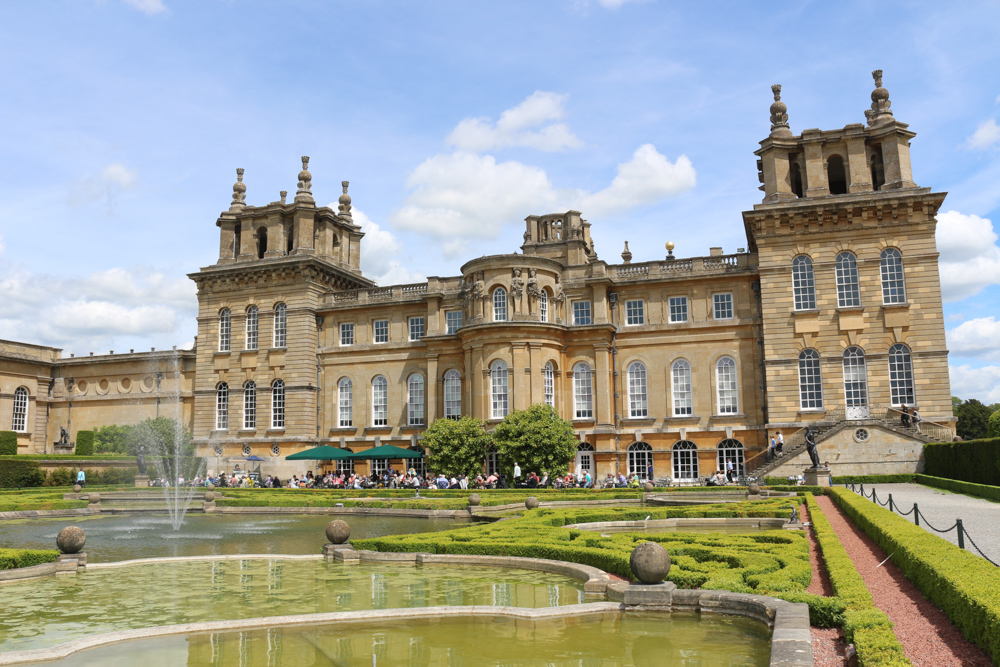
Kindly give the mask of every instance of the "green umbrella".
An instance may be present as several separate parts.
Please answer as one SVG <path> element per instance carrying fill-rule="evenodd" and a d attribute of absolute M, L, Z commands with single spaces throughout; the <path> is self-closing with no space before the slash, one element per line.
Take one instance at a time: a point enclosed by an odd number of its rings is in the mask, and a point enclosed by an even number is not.
<path fill-rule="evenodd" d="M 284 458 L 287 460 L 320 460 L 324 461 L 335 460 L 346 460 L 352 458 L 351 451 L 347 449 L 336 448 L 328 445 L 325 445 L 293 454 Z"/>
<path fill-rule="evenodd" d="M 356 453 L 348 455 L 347 458 L 356 460 L 377 459 L 418 459 L 423 457 L 422 453 L 408 449 L 401 448 L 390 445 L 383 445 L 369 449 Z"/>

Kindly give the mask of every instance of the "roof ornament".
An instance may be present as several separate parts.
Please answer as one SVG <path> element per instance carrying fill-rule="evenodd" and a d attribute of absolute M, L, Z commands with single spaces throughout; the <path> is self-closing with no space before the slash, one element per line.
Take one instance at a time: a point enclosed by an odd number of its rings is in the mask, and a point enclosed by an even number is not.
<path fill-rule="evenodd" d="M 237 168 L 237 181 L 233 186 L 233 197 L 229 212 L 236 213 L 240 212 L 245 208 L 246 192 L 246 186 L 243 182 L 244 168 Z"/>
<path fill-rule="evenodd" d="M 880 68 L 872 72 L 875 85 L 875 89 L 871 93 L 872 104 L 871 109 L 865 111 L 865 115 L 868 121 L 868 126 L 873 126 L 894 120 L 892 112 L 890 110 L 889 91 L 883 87 L 882 82 L 883 71 Z"/>
<path fill-rule="evenodd" d="M 780 93 L 782 87 L 779 83 L 771 86 L 774 97 L 774 101 L 770 107 L 771 135 L 792 135 L 788 124 L 787 105 L 781 101 Z"/>
<path fill-rule="evenodd" d="M 673 254 L 673 249 L 675 248 L 675 244 L 671 241 L 668 241 L 665 245 L 666 250 L 667 249 L 668 253 L 665 259 L 668 260 L 674 260 L 676 259 Z"/>
<path fill-rule="evenodd" d="M 629 249 L 627 240 L 625 240 L 624 245 L 624 249 L 621 255 L 622 259 L 625 264 L 630 264 L 633 256 Z"/>
<path fill-rule="evenodd" d="M 283 190 L 279 192 L 280 198 L 280 203 L 284 205 L 286 202 L 287 195 L 287 191 Z"/>
<path fill-rule="evenodd" d="M 343 194 L 339 198 L 339 204 L 338 209 L 340 217 L 352 218 L 351 207 L 351 198 L 348 192 L 349 181 L 342 181 Z"/>
<path fill-rule="evenodd" d="M 302 170 L 298 175 L 298 188 L 294 202 L 315 203 L 311 190 L 312 175 L 308 170 L 309 156 L 302 156 Z"/>

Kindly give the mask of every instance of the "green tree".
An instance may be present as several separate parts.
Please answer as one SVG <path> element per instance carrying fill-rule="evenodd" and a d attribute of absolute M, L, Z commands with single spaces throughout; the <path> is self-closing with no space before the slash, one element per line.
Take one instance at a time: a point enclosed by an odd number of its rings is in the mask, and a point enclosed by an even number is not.
<path fill-rule="evenodd" d="M 978 439 L 987 437 L 988 423 L 991 416 L 989 408 L 976 399 L 970 399 L 962 402 L 956 412 L 957 417 L 956 434 L 966 440 Z"/>
<path fill-rule="evenodd" d="M 486 454 L 491 445 L 491 435 L 486 431 L 484 421 L 465 416 L 457 420 L 449 419 L 435 419 L 423 434 L 422 444 L 429 449 L 428 460 L 428 472 L 443 473 L 449 477 L 461 474 L 475 476 L 482 471 Z"/>
<path fill-rule="evenodd" d="M 1000 409 L 996 409 L 990 417 L 988 421 L 987 432 L 987 437 L 992 438 L 1000 438 Z"/>
<path fill-rule="evenodd" d="M 94 430 L 94 449 L 96 454 L 129 454 L 127 442 L 130 426 L 107 425 Z"/>
<path fill-rule="evenodd" d="M 956 396 L 952 396 L 951 398 L 953 413 L 953 415 L 957 416 L 959 406 L 963 403 L 962 399 Z"/>
<path fill-rule="evenodd" d="M 512 480 L 514 463 L 520 464 L 523 476 L 533 472 L 540 474 L 546 472 L 552 477 L 564 474 L 577 452 L 578 440 L 572 424 L 561 418 L 550 405 L 536 404 L 523 411 L 510 412 L 493 431 L 493 439 L 497 449 L 501 472 Z"/>

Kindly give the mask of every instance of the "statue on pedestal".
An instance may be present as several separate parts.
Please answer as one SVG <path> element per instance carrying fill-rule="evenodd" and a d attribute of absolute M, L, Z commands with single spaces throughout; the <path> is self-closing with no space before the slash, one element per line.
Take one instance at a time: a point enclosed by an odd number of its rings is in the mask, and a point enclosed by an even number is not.
<path fill-rule="evenodd" d="M 142 475 L 147 475 L 147 467 L 145 457 L 145 448 L 143 444 L 138 447 L 136 461 L 139 474 Z"/>
<path fill-rule="evenodd" d="M 807 427 L 805 437 L 806 448 L 812 463 L 812 468 L 821 468 L 822 466 L 818 455 L 817 446 L 815 439 L 815 435 L 811 427 Z"/>

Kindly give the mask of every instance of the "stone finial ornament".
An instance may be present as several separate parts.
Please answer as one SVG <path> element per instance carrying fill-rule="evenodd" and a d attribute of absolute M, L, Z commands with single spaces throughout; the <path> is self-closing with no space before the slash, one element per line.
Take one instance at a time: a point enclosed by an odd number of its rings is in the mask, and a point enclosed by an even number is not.
<path fill-rule="evenodd" d="M 76 526 L 67 526 L 58 533 L 56 540 L 57 546 L 62 554 L 75 554 L 80 552 L 86 544 L 86 537 L 84 531 Z"/>
<path fill-rule="evenodd" d="M 787 105 L 781 101 L 781 92 L 781 84 L 775 84 L 771 86 L 774 97 L 774 101 L 770 107 L 771 134 L 792 135 L 788 124 Z"/>
<path fill-rule="evenodd" d="M 351 206 L 351 198 L 348 192 L 349 181 L 344 180 L 342 183 L 343 194 L 338 199 L 339 204 L 338 208 L 340 216 L 350 218 L 352 217 Z"/>
<path fill-rule="evenodd" d="M 630 557 L 630 569 L 637 580 L 644 584 L 659 584 L 668 576 L 671 566 L 671 560 L 669 554 L 662 545 L 652 542 L 644 542 L 635 548 Z"/>
<path fill-rule="evenodd" d="M 330 522 L 327 526 L 325 530 L 326 535 L 332 544 L 343 544 L 347 542 L 350 536 L 350 526 L 344 521 L 339 519 Z"/>
<path fill-rule="evenodd" d="M 237 181 L 233 186 L 233 197 L 229 212 L 240 212 L 245 208 L 246 192 L 246 186 L 243 182 L 244 168 L 237 168 Z"/>
<path fill-rule="evenodd" d="M 621 255 L 622 259 L 625 264 L 630 264 L 633 256 L 629 249 L 628 242 L 629 241 L 625 240 L 624 245 L 624 249 Z"/>
<path fill-rule="evenodd" d="M 675 246 L 674 242 L 668 241 L 665 245 L 666 250 L 667 248 L 668 253 L 666 257 L 667 260 L 674 260 L 675 258 L 673 255 L 673 250 Z"/>
<path fill-rule="evenodd" d="M 891 103 L 889 99 L 889 91 L 883 87 L 882 82 L 883 71 L 880 68 L 872 72 L 875 85 L 875 89 L 871 93 L 872 104 L 871 109 L 865 111 L 865 115 L 868 121 L 868 125 L 871 126 L 893 121 L 893 115 L 890 109 Z"/>
<path fill-rule="evenodd" d="M 286 204 L 287 193 L 288 192 L 283 190 L 279 192 L 281 205 L 282 204 Z"/>
<path fill-rule="evenodd" d="M 298 175 L 298 187 L 295 198 L 295 202 L 315 203 L 311 190 L 311 185 L 312 175 L 308 170 L 309 156 L 302 156 L 302 170 Z"/>

